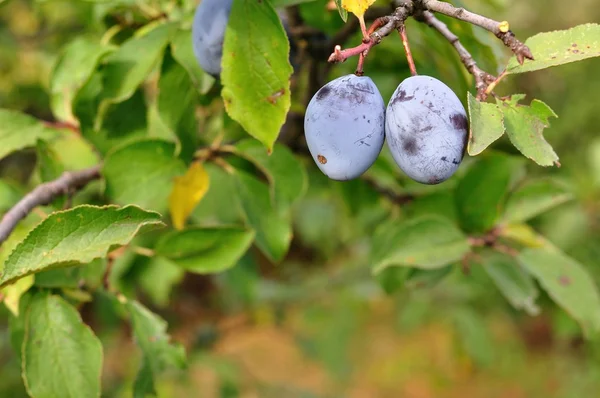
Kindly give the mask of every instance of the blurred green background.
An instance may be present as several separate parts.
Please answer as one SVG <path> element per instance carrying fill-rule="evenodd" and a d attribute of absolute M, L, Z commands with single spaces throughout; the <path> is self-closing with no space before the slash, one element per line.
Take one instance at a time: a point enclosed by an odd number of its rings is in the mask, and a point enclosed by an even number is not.
<path fill-rule="evenodd" d="M 448 275 L 427 274 L 412 287 L 387 297 L 366 267 L 367 252 L 359 237 L 372 233 L 372 224 L 381 218 L 380 200 L 373 198 L 371 207 L 352 208 L 352 202 L 343 203 L 340 198 L 364 194 L 353 190 L 353 185 L 331 183 L 318 173 L 310 173 L 309 194 L 297 205 L 295 223 L 296 239 L 283 265 L 273 266 L 256 255 L 248 255 L 239 266 L 212 279 L 189 275 L 171 292 L 172 285 L 184 277 L 178 273 L 168 275 L 159 267 L 124 267 L 123 276 L 168 321 L 174 338 L 188 347 L 189 370 L 162 376 L 159 385 L 160 397 L 436 397 L 544 397 L 552 398 L 596 396 L 600 390 L 600 344 L 583 340 L 578 326 L 546 297 L 541 297 L 541 314 L 534 317 L 515 311 L 476 268 L 468 277 L 456 268 Z M 510 78 L 498 90 L 503 94 L 522 92 L 547 102 L 559 116 L 544 135 L 561 157 L 562 169 L 543 169 L 529 162 L 528 173 L 555 176 L 567 182 L 577 199 L 535 219 L 532 225 L 568 254 L 583 263 L 600 284 L 600 134 L 600 58 Z M 0 107 L 22 110 L 46 121 L 52 118 L 49 105 L 49 73 L 62 45 L 78 35 L 103 36 L 106 22 L 93 15 L 99 10 L 93 2 L 0 0 Z M 499 20 L 509 20 L 514 31 L 522 40 L 540 31 L 563 29 L 583 23 L 600 21 L 598 0 L 490 0 L 453 2 Z M 110 300 L 101 296 L 81 309 L 84 317 L 103 341 L 105 349 L 103 384 L 106 397 L 128 396 L 140 359 L 131 342 L 131 335 L 112 310 Z M 442 77 L 457 92 L 472 89 L 466 76 L 454 66 L 456 58 L 449 46 L 418 22 L 409 21 L 409 33 L 419 71 Z M 396 59 L 399 40 L 388 40 L 374 50 L 366 66 L 386 100 L 406 73 L 405 61 Z M 4 307 L 0 312 L 0 397 L 25 397 L 18 361 L 11 348 Z M 0 164 L 1 174 L 16 179 L 27 179 L 36 160 L 22 153 L 18 159 L 9 158 Z M 472 43 L 465 43 L 484 68 L 497 73 L 497 65 Z M 332 77 L 352 71 L 350 63 L 332 69 Z M 477 30 L 478 39 L 493 42 L 493 36 Z M 493 46 L 505 60 L 510 56 L 501 46 Z M 509 145 L 502 141 L 495 148 L 511 152 Z M 471 29 L 461 23 L 451 23 L 455 30 Z M 154 285 L 157 279 L 172 281 L 164 287 Z M 398 74 L 391 72 L 399 62 Z"/>

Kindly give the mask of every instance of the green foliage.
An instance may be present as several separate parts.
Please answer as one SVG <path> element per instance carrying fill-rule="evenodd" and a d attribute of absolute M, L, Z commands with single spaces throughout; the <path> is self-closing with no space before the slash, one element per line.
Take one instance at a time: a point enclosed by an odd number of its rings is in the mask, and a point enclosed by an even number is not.
<path fill-rule="evenodd" d="M 28 394 L 35 397 L 114 396 L 120 394 L 100 384 L 104 350 L 109 353 L 115 330 L 128 319 L 133 339 L 141 351 L 141 363 L 119 358 L 138 373 L 127 373 L 134 397 L 162 396 L 163 381 L 189 361 L 207 362 L 223 381 L 221 396 L 236 396 L 240 375 L 196 347 L 209 347 L 231 315 L 246 310 L 256 325 L 282 323 L 290 307 L 300 312 L 308 328 L 293 336 L 307 356 L 321 363 L 341 380 L 349 379 L 354 366 L 348 353 L 353 325 L 363 322 L 365 296 L 370 301 L 382 291 L 393 298 L 398 326 L 420 325 L 437 306 L 462 350 L 478 367 L 492 366 L 499 354 L 482 313 L 505 307 L 528 315 L 555 314 L 555 306 L 571 316 L 562 326 L 574 336 L 582 331 L 590 342 L 600 334 L 598 215 L 600 179 L 600 142 L 586 131 L 597 129 L 595 115 L 581 113 L 582 101 L 568 108 L 552 80 L 520 80 L 517 75 L 600 56 L 600 25 L 586 24 L 566 30 L 538 34 L 526 40 L 536 59 L 519 64 L 492 35 L 448 18 L 444 20 L 482 67 L 493 73 L 506 69 L 494 86 L 530 93 L 549 92 L 547 103 L 561 108 L 561 120 L 548 104 L 535 98 L 526 106 L 523 93 L 483 99 L 451 46 L 428 27 L 410 19 L 407 25 L 419 72 L 435 76 L 448 84 L 468 107 L 470 127 L 467 155 L 455 176 L 438 186 L 422 186 L 402 175 L 385 149 L 366 174 L 346 183 L 331 182 L 318 171 L 305 146 L 302 122 L 307 101 L 322 84 L 354 70 L 354 58 L 341 65 L 325 65 L 333 36 L 347 48 L 359 44 L 363 36 L 342 34 L 347 16 L 339 0 L 331 10 L 325 0 L 234 0 L 225 36 L 221 77 L 213 78 L 200 68 L 194 54 L 190 26 L 197 1 L 36 2 L 32 18 L 42 15 L 51 38 L 35 30 L 26 40 L 41 40 L 39 88 L 19 69 L 30 60 L 18 42 L 7 43 L 13 29 L 26 29 L 26 19 L 2 25 L 24 2 L 0 2 L 0 58 L 8 60 L 0 66 L 0 215 L 4 215 L 37 186 L 92 166 L 101 167 L 99 180 L 57 191 L 53 200 L 28 213 L 0 248 L 0 299 L 8 309 L 11 345 Z M 400 42 L 391 36 L 369 51 L 364 68 L 386 98 L 409 73 Z M 294 5 L 306 26 L 286 33 L 280 11 Z M 339 296 L 322 302 L 335 308 L 333 316 L 312 302 L 339 289 Z M 167 334 L 168 328 L 188 337 L 189 354 Z M 185 177 L 188 170 L 202 172 L 200 185 Z M 560 152 L 563 169 L 537 167 L 557 165 Z M 377 1 L 379 12 L 390 2 Z M 297 51 L 292 68 L 289 51 Z M 7 69 L 19 77 L 5 79 Z M 593 90 L 593 75 L 584 82 Z"/>
<path fill-rule="evenodd" d="M 100 378 L 103 359 L 102 346 L 99 340 L 82 320 L 77 310 L 60 296 L 43 293 L 38 293 L 32 297 L 27 310 L 22 351 L 23 376 L 29 395 L 37 397 L 97 397 L 101 395 Z"/>

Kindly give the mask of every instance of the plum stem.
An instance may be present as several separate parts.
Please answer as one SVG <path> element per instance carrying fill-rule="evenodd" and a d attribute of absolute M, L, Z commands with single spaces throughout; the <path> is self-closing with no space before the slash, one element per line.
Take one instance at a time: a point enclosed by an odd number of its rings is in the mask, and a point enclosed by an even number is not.
<path fill-rule="evenodd" d="M 399 34 L 400 34 L 408 63 L 412 76 L 416 76 L 418 75 L 415 64 L 410 47 L 408 40 L 408 37 L 406 31 L 406 27 L 403 22 L 398 29 Z"/>

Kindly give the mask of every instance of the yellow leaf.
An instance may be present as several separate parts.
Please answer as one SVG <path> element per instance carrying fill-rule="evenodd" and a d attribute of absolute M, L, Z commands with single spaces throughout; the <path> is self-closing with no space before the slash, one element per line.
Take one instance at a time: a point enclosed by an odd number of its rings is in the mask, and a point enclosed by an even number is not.
<path fill-rule="evenodd" d="M 29 275 L 18 280 L 14 283 L 5 287 L 4 289 L 0 290 L 0 295 L 4 296 L 4 303 L 8 309 L 12 312 L 14 316 L 19 317 L 19 305 L 20 299 L 23 294 L 27 292 L 34 282 L 34 275 Z"/>
<path fill-rule="evenodd" d="M 193 162 L 185 175 L 179 177 L 175 177 L 173 188 L 169 200 L 171 217 L 173 224 L 176 229 L 183 229 L 186 221 L 190 214 L 205 195 L 209 188 L 210 183 L 208 174 L 204 168 L 202 162 Z"/>
<path fill-rule="evenodd" d="M 359 17 L 363 16 L 366 11 L 376 0 L 342 0 L 342 6 L 343 8 Z"/>

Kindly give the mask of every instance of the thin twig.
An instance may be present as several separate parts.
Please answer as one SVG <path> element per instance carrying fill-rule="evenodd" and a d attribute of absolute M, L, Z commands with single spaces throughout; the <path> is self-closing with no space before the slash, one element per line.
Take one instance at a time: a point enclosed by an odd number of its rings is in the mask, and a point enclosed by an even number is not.
<path fill-rule="evenodd" d="M 479 68 L 472 56 L 459 40 L 458 36 L 451 32 L 445 23 L 436 18 L 431 12 L 425 11 L 420 14 L 415 16 L 417 20 L 422 21 L 439 32 L 443 36 L 454 46 L 458 53 L 462 62 L 467 70 L 474 76 L 479 99 L 484 100 L 487 95 L 486 92 L 489 86 L 496 81 L 495 77 Z"/>
<path fill-rule="evenodd" d="M 399 34 L 400 34 L 406 55 L 408 63 L 412 76 L 417 76 L 417 72 L 415 63 L 412 54 L 408 40 L 408 37 L 406 31 L 406 27 L 403 23 L 398 29 Z"/>
<path fill-rule="evenodd" d="M 66 195 L 73 190 L 80 189 L 92 181 L 100 178 L 100 165 L 74 172 L 64 172 L 58 179 L 40 185 L 24 197 L 4 215 L 0 223 L 0 244 L 4 242 L 10 235 L 20 220 L 24 219 L 31 211 L 38 206 L 50 204 L 56 198 L 62 195 Z"/>
<path fill-rule="evenodd" d="M 528 47 L 517 39 L 513 32 L 509 30 L 507 21 L 500 22 L 469 11 L 462 8 L 454 7 L 452 4 L 436 0 L 422 0 L 424 8 L 434 12 L 440 13 L 472 24 L 483 28 L 491 32 L 503 42 L 516 56 L 521 65 L 526 58 L 533 60 L 533 55 Z"/>

